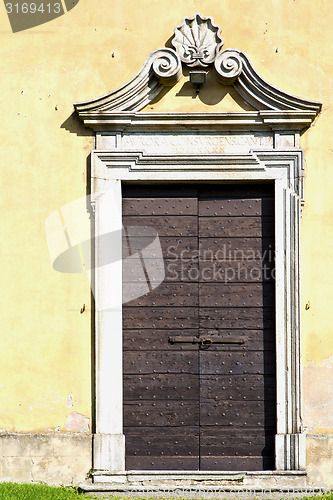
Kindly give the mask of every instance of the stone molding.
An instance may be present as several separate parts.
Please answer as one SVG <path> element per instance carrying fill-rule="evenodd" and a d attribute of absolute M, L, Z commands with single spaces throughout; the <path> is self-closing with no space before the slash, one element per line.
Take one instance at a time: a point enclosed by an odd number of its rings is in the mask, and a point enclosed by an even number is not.
<path fill-rule="evenodd" d="M 128 130 L 160 130 L 170 129 L 180 131 L 189 127 L 218 131 L 224 129 L 246 131 L 244 130 L 276 131 L 280 130 L 284 132 L 291 130 L 299 132 L 309 127 L 313 121 L 316 115 L 313 111 L 287 110 L 283 111 L 269 110 L 241 112 L 229 112 L 221 113 L 217 112 L 187 113 L 182 112 L 178 113 L 171 112 L 167 113 L 123 112 L 113 112 L 111 113 L 95 110 L 89 111 L 80 111 L 79 116 L 86 126 L 96 131 L 117 130 L 120 132 Z"/>
<path fill-rule="evenodd" d="M 285 123 L 292 119 L 292 113 L 302 111 L 307 113 L 312 122 L 321 109 L 321 103 L 302 99 L 282 91 L 265 81 L 254 68 L 246 54 L 236 49 L 227 49 L 219 52 L 224 42 L 220 35 L 221 28 L 215 24 L 210 16 L 206 18 L 197 13 L 191 18 L 185 17 L 180 25 L 175 28 L 175 36 L 172 42 L 176 50 L 169 48 L 160 48 L 150 53 L 139 72 L 129 81 L 112 92 L 96 99 L 74 104 L 75 109 L 83 120 L 98 114 L 106 118 L 110 113 L 141 110 L 154 99 L 158 97 L 165 87 L 170 87 L 179 81 L 182 75 L 182 60 L 188 67 L 196 67 L 207 68 L 214 63 L 216 79 L 223 85 L 232 85 L 245 101 L 258 110 L 289 111 L 285 118 Z"/>
<path fill-rule="evenodd" d="M 148 154 L 143 151 L 107 150 L 96 150 L 92 152 L 91 178 L 92 188 L 92 198 L 96 208 L 95 223 L 97 227 L 103 227 L 105 232 L 115 230 L 115 222 L 105 204 L 105 192 L 112 192 L 112 198 L 118 200 L 118 215 L 121 211 L 121 186 L 123 182 L 199 182 L 204 181 L 237 182 L 248 182 L 269 181 L 275 184 L 276 282 L 277 424 L 276 447 L 276 470 L 305 470 L 305 438 L 302 432 L 300 368 L 301 364 L 300 339 L 299 250 L 300 217 L 303 193 L 303 153 L 299 148 L 285 149 L 277 147 L 269 150 L 252 150 L 245 154 L 159 154 Z M 122 411 L 121 394 L 115 398 L 121 384 L 122 373 L 121 356 L 122 322 L 122 310 L 118 300 L 122 293 L 121 269 L 108 269 L 97 265 L 95 273 L 97 291 L 107 296 L 114 295 L 116 305 L 112 313 L 101 308 L 96 310 L 97 368 L 97 405 L 96 426 L 99 446 L 95 451 L 95 463 L 103 470 L 125 472 L 116 464 L 124 464 L 124 448 L 119 446 L 113 452 L 112 461 L 110 451 L 104 454 L 103 450 L 109 450 L 111 440 L 121 439 L 122 427 Z M 106 353 L 105 348 L 112 338 L 111 352 Z M 101 249 L 96 248 L 97 259 Z M 98 481 L 108 479 L 106 475 Z M 117 223 L 121 228 L 121 219 Z M 104 346 L 102 352 L 98 346 Z"/>
<path fill-rule="evenodd" d="M 126 111 L 139 110 L 146 106 L 149 102 L 159 95 L 165 86 L 173 86 L 181 78 L 182 74 L 181 62 L 177 52 L 172 49 L 166 48 L 160 48 L 150 53 L 140 70 L 133 78 L 123 85 L 110 93 L 93 100 L 75 104 L 73 104 L 80 117 L 84 113 L 98 112 L 99 113 L 108 113 L 116 111 Z"/>
<path fill-rule="evenodd" d="M 219 54 L 214 63 L 217 80 L 224 85 L 233 85 L 236 91 L 252 106 L 257 109 L 284 110 L 291 110 L 308 111 L 317 114 L 321 108 L 321 104 L 314 101 L 305 100 L 282 91 L 265 81 L 254 68 L 246 54 L 240 50 L 234 49 L 226 49 Z"/>

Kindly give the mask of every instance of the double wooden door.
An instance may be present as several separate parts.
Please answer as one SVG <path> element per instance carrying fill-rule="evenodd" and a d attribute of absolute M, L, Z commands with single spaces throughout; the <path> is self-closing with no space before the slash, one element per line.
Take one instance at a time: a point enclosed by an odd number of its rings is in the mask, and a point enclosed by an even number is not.
<path fill-rule="evenodd" d="M 125 257 L 123 261 L 124 403 L 124 430 L 126 442 L 126 468 L 136 470 L 255 470 L 274 469 L 274 437 L 276 430 L 276 404 L 274 306 L 274 192 L 271 184 L 236 185 L 178 185 L 164 186 L 123 186 L 124 255 L 133 257 L 130 265 Z M 154 270 L 158 257 L 157 240 L 161 248 L 166 278 L 154 289 Z M 153 228 L 158 236 L 153 251 L 143 252 L 153 239 L 146 228 Z M 135 247 L 128 236 L 133 227 L 140 227 Z M 143 271 L 138 279 L 133 279 L 133 258 Z M 129 301 L 131 291 L 138 285 L 142 287 L 142 295 Z"/>

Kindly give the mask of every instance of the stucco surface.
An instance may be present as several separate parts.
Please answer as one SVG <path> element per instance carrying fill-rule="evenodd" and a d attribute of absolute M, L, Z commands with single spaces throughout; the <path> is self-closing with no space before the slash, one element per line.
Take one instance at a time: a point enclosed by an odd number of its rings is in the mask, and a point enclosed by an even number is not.
<path fill-rule="evenodd" d="M 24 433 L 16 434 L 10 434 L 0 433 L 0 473 L 1 481 L 29 482 L 40 482 L 55 485 L 77 485 L 87 478 L 91 465 L 91 436 L 79 434 L 28 434 Z"/>
<path fill-rule="evenodd" d="M 332 460 L 333 450 L 333 435 L 311 434 L 307 436 L 307 481 L 308 485 L 326 487 L 331 490 L 333 483 L 333 464 Z"/>
<path fill-rule="evenodd" d="M 4 9 L 0 10 L 0 58 L 1 62 L 0 139 L 3 148 L 1 176 L 1 274 L 0 428 L 10 432 L 90 432 L 91 427 L 91 300 L 89 283 L 84 275 L 58 273 L 52 269 L 45 238 L 45 220 L 49 214 L 63 205 L 86 194 L 88 155 L 93 146 L 93 136 L 73 115 L 73 103 L 102 95 L 124 83 L 138 71 L 149 52 L 165 44 L 182 18 L 198 11 L 213 18 L 222 28 L 225 48 L 237 48 L 246 52 L 258 72 L 268 81 L 287 92 L 323 102 L 323 110 L 313 127 L 300 138 L 306 157 L 305 202 L 302 221 L 302 314 L 304 385 L 304 425 L 309 432 L 328 433 L 333 430 L 332 391 L 333 322 L 331 318 L 333 239 L 332 191 L 333 143 L 332 79 L 333 73 L 333 3 L 329 0 L 264 0 L 257 2 L 226 0 L 200 1 L 128 0 L 92 3 L 87 0 L 80 0 L 79 4 L 65 15 L 44 25 L 13 34 Z M 185 77 L 159 100 L 148 105 L 145 111 L 229 111 L 250 108 L 229 89 L 221 87 L 211 75 L 198 97 Z M 312 450 L 308 460 L 318 460 Z"/>

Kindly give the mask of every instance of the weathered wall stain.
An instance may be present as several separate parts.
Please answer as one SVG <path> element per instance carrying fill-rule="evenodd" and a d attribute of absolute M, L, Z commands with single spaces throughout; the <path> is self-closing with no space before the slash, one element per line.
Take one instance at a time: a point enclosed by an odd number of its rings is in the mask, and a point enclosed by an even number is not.
<path fill-rule="evenodd" d="M 318 365 L 311 361 L 303 369 L 303 382 L 304 386 L 303 395 L 304 406 L 303 423 L 307 432 L 314 433 L 331 433 L 333 428 L 333 355 L 329 358 L 325 359 Z"/>
<path fill-rule="evenodd" d="M 89 418 L 86 417 L 76 412 L 72 412 L 68 417 L 68 418 L 65 424 L 65 428 L 67 431 L 76 432 L 89 432 Z"/>
<path fill-rule="evenodd" d="M 307 438 L 307 458 L 308 484 L 324 487 L 332 488 L 333 466 L 333 462 L 332 458 L 333 454 L 333 435 L 318 435 L 309 435 Z"/>
<path fill-rule="evenodd" d="M 16 434 L 10 434 L 2 433 L 0 437 L 0 473 L 1 481 L 32 482 L 42 482 L 57 485 L 76 485 L 84 480 L 88 471 L 91 467 L 91 455 L 92 447 L 91 436 L 86 434 L 63 434 L 59 433 L 41 434 L 28 434 L 24 433 Z"/>

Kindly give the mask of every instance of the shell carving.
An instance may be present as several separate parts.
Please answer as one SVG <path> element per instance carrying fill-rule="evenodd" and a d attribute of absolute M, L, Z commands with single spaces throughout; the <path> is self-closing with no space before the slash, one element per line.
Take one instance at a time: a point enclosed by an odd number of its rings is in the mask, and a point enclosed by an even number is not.
<path fill-rule="evenodd" d="M 182 24 L 175 28 L 175 35 L 172 43 L 179 55 L 180 59 L 190 67 L 206 67 L 213 63 L 223 45 L 223 40 L 220 35 L 221 28 L 215 25 L 211 17 L 205 18 L 197 13 L 191 18 L 186 17 L 182 20 Z"/>

